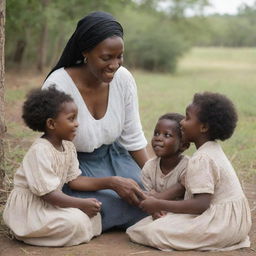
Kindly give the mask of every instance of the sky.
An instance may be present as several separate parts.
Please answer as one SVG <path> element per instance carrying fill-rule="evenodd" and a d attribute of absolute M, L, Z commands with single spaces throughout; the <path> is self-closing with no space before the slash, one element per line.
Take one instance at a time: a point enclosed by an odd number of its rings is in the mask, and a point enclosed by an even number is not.
<path fill-rule="evenodd" d="M 235 14 L 237 13 L 237 9 L 241 4 L 254 5 L 252 4 L 256 1 L 254 0 L 210 0 L 210 2 L 212 5 L 212 7 L 209 7 L 205 8 L 205 13 L 212 14 L 212 13 L 227 14 Z"/>

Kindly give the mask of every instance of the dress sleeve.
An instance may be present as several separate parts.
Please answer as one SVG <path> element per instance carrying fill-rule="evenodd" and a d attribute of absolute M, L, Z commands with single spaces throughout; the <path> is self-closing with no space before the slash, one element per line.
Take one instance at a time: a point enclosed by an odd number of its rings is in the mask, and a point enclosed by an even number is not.
<path fill-rule="evenodd" d="M 124 87 L 127 91 L 126 95 L 125 96 L 125 116 L 123 129 L 121 135 L 119 139 L 119 142 L 129 151 L 135 151 L 144 148 L 147 144 L 147 142 L 143 132 L 139 114 L 138 106 L 137 89 L 135 81 L 131 74 L 127 71 L 127 76 L 125 80 L 124 80 L 126 84 Z"/>
<path fill-rule="evenodd" d="M 77 158 L 77 153 L 74 144 L 70 142 L 71 152 L 71 163 L 68 174 L 67 173 L 66 183 L 67 183 L 75 179 L 79 176 L 81 175 L 81 170 L 79 168 L 79 162 Z"/>
<path fill-rule="evenodd" d="M 55 160 L 53 155 L 47 146 L 42 144 L 33 145 L 25 156 L 22 165 L 29 189 L 31 190 L 31 192 L 38 196 L 42 196 L 55 190 L 59 187 L 60 183 L 60 179 L 57 175 L 53 167 L 53 164 Z"/>
<path fill-rule="evenodd" d="M 215 187 L 219 180 L 219 170 L 214 161 L 206 155 L 199 155 L 195 157 L 193 157 L 189 160 L 187 172 L 185 178 L 185 186 L 188 191 L 192 194 L 196 194 L 205 193 L 213 194 L 214 192 Z"/>
<path fill-rule="evenodd" d="M 181 166 L 179 175 L 178 180 L 178 182 L 182 184 L 184 187 L 185 183 L 185 178 L 188 166 L 189 158 L 188 156 L 183 156 L 182 162 L 182 166 Z"/>
<path fill-rule="evenodd" d="M 154 183 L 151 176 L 152 176 L 152 164 L 150 159 L 149 161 L 147 161 L 142 169 L 141 175 L 143 176 L 141 177 L 143 185 L 146 191 L 150 191 L 156 188 L 154 188 Z"/>

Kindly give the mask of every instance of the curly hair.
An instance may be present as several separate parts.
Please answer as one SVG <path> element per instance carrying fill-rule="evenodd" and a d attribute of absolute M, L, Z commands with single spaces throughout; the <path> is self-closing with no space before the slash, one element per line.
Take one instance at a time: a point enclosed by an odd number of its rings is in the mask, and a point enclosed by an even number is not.
<path fill-rule="evenodd" d="M 206 92 L 202 93 L 195 93 L 192 104 L 197 106 L 199 108 L 198 117 L 200 122 L 208 124 L 209 128 L 209 132 L 210 140 L 214 140 L 218 139 L 223 141 L 231 137 L 236 127 L 237 122 L 238 118 L 236 110 L 234 105 L 231 100 L 226 97 L 225 95 L 217 93 Z"/>
<path fill-rule="evenodd" d="M 47 118 L 56 118 L 61 110 L 61 105 L 66 102 L 72 102 L 73 98 L 69 95 L 56 89 L 55 86 L 52 86 L 47 89 L 42 90 L 40 89 L 35 89 L 31 91 L 28 95 L 26 100 L 23 105 L 23 112 L 22 117 L 24 121 L 28 127 L 35 131 L 45 132 L 46 122 Z"/>
<path fill-rule="evenodd" d="M 181 114 L 177 113 L 167 113 L 165 114 L 161 116 L 160 116 L 158 120 L 169 119 L 167 120 L 175 121 L 177 124 L 177 132 L 180 138 L 182 137 L 181 131 L 180 127 L 181 128 L 180 124 L 181 120 L 185 118 L 185 116 Z"/>

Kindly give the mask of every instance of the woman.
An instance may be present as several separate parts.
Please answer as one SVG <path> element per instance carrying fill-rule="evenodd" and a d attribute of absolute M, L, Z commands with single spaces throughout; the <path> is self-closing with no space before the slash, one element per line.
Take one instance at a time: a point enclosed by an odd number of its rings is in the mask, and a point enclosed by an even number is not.
<path fill-rule="evenodd" d="M 78 117 L 79 127 L 74 141 L 78 154 L 78 158 L 82 175 L 94 177 L 94 191 L 72 191 L 66 186 L 63 191 L 71 196 L 84 197 L 94 197 L 102 202 L 102 231 L 115 227 L 125 229 L 139 220 L 146 215 L 137 206 L 142 195 L 140 184 L 140 169 L 148 159 L 146 148 L 147 143 L 142 130 L 138 109 L 136 85 L 134 79 L 127 69 L 122 67 L 124 46 L 123 39 L 123 28 L 110 14 L 102 12 L 94 12 L 80 20 L 74 33 L 67 44 L 57 64 L 50 73 L 44 83 L 43 88 L 46 88 L 53 84 L 59 89 L 71 95 L 78 107 Z"/>

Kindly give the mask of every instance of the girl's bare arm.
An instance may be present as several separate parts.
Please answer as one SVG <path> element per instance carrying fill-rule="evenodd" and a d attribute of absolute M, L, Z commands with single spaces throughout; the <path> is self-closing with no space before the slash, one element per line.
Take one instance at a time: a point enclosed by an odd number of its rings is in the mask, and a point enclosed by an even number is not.
<path fill-rule="evenodd" d="M 141 199 L 144 195 L 141 189 L 137 183 L 133 180 L 128 178 L 124 178 L 119 176 L 113 176 L 101 178 L 88 177 L 82 176 L 80 176 L 73 180 L 68 183 L 68 186 L 72 189 L 80 191 L 95 191 L 105 189 L 111 189 L 115 191 L 119 196 L 131 204 L 137 205 L 140 203 Z"/>
<path fill-rule="evenodd" d="M 178 201 L 171 201 L 159 199 L 153 198 L 155 197 L 148 198 L 144 200 L 140 203 L 140 207 L 145 211 L 151 214 L 155 212 L 164 211 L 176 213 L 195 214 L 201 214 L 206 210 L 209 208 L 211 202 L 212 196 L 212 194 L 208 194 L 204 193 L 205 194 L 196 194 L 195 193 L 194 198 L 186 200 Z"/>
<path fill-rule="evenodd" d="M 82 198 L 78 198 L 69 196 L 58 190 L 55 190 L 45 195 L 41 196 L 41 198 L 50 204 L 64 208 L 68 207 L 77 208 L 81 210 L 85 213 L 90 217 L 94 216 L 100 211 L 101 207 L 101 202 L 94 198 L 85 198 L 87 199 Z"/>

